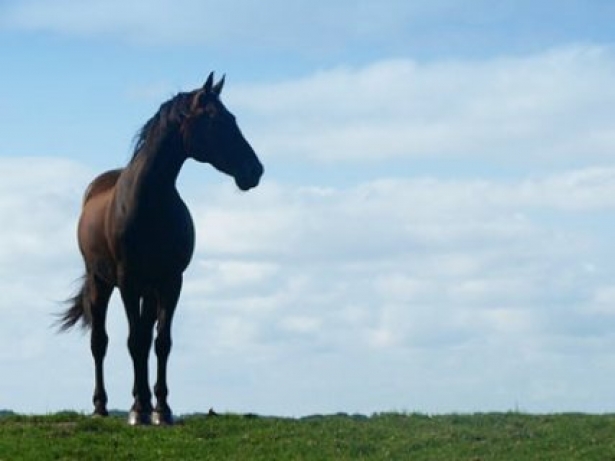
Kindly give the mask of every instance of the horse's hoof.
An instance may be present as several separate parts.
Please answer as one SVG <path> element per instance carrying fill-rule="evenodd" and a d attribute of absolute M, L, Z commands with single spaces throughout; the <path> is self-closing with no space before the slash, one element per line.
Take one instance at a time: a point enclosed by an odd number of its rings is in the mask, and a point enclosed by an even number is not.
<path fill-rule="evenodd" d="M 156 409 L 152 414 L 152 424 L 159 426 L 164 426 L 173 425 L 174 423 L 172 414 L 169 412 L 156 411 Z"/>
<path fill-rule="evenodd" d="M 146 413 L 139 412 L 134 410 L 130 410 L 128 417 L 128 424 L 132 426 L 150 425 L 152 423 L 150 414 Z"/>

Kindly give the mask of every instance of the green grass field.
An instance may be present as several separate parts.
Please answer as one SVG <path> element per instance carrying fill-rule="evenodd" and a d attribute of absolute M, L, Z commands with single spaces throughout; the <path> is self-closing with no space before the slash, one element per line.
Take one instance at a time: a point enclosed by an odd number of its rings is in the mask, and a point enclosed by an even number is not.
<path fill-rule="evenodd" d="M 594 415 L 572 414 L 537 416 L 514 413 L 428 416 L 415 414 L 380 414 L 369 417 L 340 415 L 292 419 L 230 415 L 184 417 L 174 427 L 129 427 L 120 416 L 100 420 L 71 412 L 45 416 L 29 416 L 11 415 L 0 417 L 0 460 L 222 460 L 473 460 L 615 460 L 615 415 Z"/>

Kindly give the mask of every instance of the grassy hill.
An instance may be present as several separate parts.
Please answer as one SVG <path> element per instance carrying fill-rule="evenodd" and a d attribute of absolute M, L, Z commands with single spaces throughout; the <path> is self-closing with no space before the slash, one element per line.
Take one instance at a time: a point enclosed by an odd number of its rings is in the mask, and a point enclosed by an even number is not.
<path fill-rule="evenodd" d="M 340 415 L 292 419 L 231 415 L 208 416 L 198 415 L 183 417 L 174 427 L 128 427 L 123 418 L 116 416 L 105 419 L 97 419 L 73 413 L 63 413 L 45 416 L 22 416 L 9 413 L 0 418 L 0 460 L 183 460 L 448 460 L 600 460 L 615 460 L 615 415 L 595 415 L 573 414 L 535 416 L 516 413 L 430 416 L 415 414 L 380 414 L 369 417 Z"/>

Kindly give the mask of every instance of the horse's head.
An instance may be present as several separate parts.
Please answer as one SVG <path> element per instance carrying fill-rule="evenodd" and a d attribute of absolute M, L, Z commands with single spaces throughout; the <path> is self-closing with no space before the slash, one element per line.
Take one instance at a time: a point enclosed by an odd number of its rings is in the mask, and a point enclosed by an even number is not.
<path fill-rule="evenodd" d="M 254 151 L 241 132 L 233 115 L 221 102 L 220 96 L 224 83 L 224 76 L 218 83 L 214 84 L 212 71 L 202 88 L 193 92 L 189 110 L 182 123 L 182 135 L 188 155 L 198 161 L 209 163 L 217 169 L 233 177 L 238 187 L 244 191 L 257 186 L 264 170 L 262 165 Z"/>

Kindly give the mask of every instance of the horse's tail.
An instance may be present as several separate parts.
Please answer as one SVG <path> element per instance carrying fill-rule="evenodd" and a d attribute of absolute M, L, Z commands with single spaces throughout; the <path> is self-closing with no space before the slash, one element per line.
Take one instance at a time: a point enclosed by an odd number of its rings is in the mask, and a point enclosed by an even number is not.
<path fill-rule="evenodd" d="M 91 311 L 89 303 L 89 284 L 86 277 L 84 277 L 82 285 L 76 295 L 66 301 L 69 306 L 63 313 L 59 314 L 58 324 L 60 333 L 70 329 L 80 322 L 80 326 L 84 329 L 87 329 L 91 327 Z"/>

